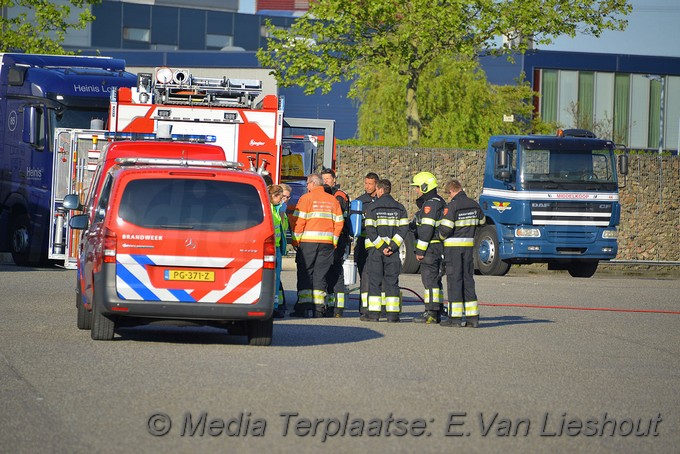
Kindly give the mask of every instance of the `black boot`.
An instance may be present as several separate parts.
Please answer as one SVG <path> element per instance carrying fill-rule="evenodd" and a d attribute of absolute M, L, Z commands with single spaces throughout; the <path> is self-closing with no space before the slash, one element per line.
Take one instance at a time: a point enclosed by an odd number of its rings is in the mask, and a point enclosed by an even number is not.
<path fill-rule="evenodd" d="M 387 313 L 386 317 L 388 323 L 398 323 L 400 322 L 400 318 L 398 313 Z"/>
<path fill-rule="evenodd" d="M 462 325 L 462 318 L 458 317 L 450 318 L 452 317 L 450 317 L 440 323 L 440 326 L 451 327 L 461 327 Z"/>
<path fill-rule="evenodd" d="M 479 316 L 469 316 L 471 317 L 467 317 L 467 326 L 473 328 L 477 328 L 479 325 Z"/>
<path fill-rule="evenodd" d="M 418 323 L 432 324 L 436 324 L 440 322 L 440 316 L 439 311 L 434 311 L 426 310 L 420 315 L 413 318 L 413 322 Z"/>
<path fill-rule="evenodd" d="M 379 311 L 367 311 L 365 314 L 361 315 L 360 320 L 362 321 L 373 322 L 377 322 L 379 321 L 380 313 Z"/>

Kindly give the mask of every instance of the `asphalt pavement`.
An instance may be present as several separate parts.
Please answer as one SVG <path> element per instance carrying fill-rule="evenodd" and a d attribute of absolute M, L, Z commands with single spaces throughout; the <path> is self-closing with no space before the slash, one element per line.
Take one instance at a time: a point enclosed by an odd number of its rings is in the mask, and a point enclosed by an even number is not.
<path fill-rule="evenodd" d="M 516 270 L 503 277 L 476 277 L 482 321 L 479 329 L 426 326 L 408 322 L 423 309 L 418 297 L 422 287 L 419 275 L 402 275 L 404 308 L 402 324 L 360 322 L 357 315 L 358 293 L 353 290 L 344 319 L 276 319 L 272 347 L 248 347 L 244 337 L 230 335 L 223 329 L 188 326 L 153 326 L 121 329 L 112 342 L 92 341 L 88 332 L 75 328 L 74 270 L 22 268 L 0 264 L 0 452 L 342 452 L 618 452 L 678 452 L 680 432 L 680 278 L 599 274 L 590 279 L 574 279 L 565 274 Z M 289 258 L 282 277 L 288 301 L 294 301 L 295 273 Z"/>

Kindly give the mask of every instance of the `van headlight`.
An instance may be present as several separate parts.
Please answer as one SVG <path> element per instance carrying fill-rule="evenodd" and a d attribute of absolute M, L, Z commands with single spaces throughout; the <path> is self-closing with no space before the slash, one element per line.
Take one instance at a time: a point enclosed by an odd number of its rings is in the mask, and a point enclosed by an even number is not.
<path fill-rule="evenodd" d="M 518 237 L 529 237 L 536 238 L 541 236 L 540 230 L 536 228 L 519 227 L 521 228 L 515 228 L 515 236 Z"/>
<path fill-rule="evenodd" d="M 618 231 L 616 230 L 604 230 L 602 236 L 605 239 L 617 239 L 618 237 Z"/>

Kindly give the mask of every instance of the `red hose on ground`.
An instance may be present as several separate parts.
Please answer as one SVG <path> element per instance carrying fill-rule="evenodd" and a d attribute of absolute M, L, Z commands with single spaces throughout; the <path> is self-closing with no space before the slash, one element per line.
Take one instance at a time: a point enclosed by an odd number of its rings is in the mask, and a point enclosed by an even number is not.
<path fill-rule="evenodd" d="M 584 311 L 606 311 L 630 313 L 650 313 L 667 314 L 680 315 L 680 311 L 673 311 L 650 309 L 626 309 L 610 308 L 588 307 L 557 306 L 553 305 L 514 304 L 504 303 L 479 303 L 480 306 L 514 307 L 534 308 L 545 309 L 583 310 Z"/>

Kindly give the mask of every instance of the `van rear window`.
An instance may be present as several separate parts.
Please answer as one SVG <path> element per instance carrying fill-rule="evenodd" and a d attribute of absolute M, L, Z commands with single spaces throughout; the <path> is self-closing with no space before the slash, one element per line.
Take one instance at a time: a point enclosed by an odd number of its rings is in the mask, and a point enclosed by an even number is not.
<path fill-rule="evenodd" d="M 176 178 L 178 179 L 146 179 L 132 180 L 125 186 L 118 213 L 121 218 L 140 227 L 164 229 L 187 229 L 207 231 L 232 232 L 250 228 L 264 222 L 264 208 L 259 194 L 254 186 L 244 183 L 222 181 Z"/>

